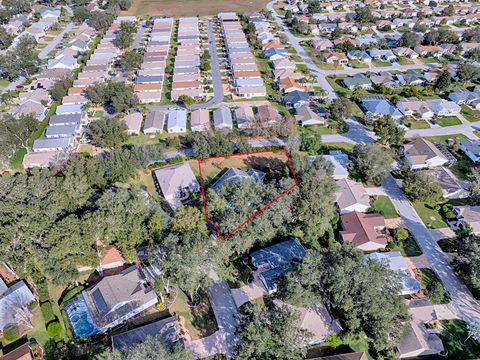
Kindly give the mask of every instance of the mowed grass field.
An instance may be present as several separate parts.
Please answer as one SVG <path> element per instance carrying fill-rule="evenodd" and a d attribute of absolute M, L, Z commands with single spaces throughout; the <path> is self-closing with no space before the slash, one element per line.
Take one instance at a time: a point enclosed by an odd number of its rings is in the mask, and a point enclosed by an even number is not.
<path fill-rule="evenodd" d="M 134 0 L 133 4 L 129 10 L 122 13 L 125 15 L 134 15 L 138 17 L 161 16 L 183 17 L 188 16 L 200 16 L 215 15 L 220 12 L 226 12 L 249 13 L 255 12 L 265 8 L 265 6 L 270 0 L 184 0 Z"/>

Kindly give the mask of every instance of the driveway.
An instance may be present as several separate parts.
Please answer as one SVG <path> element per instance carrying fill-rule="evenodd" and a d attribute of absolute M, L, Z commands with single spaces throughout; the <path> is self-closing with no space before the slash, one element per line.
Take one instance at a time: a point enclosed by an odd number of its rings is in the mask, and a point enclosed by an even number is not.
<path fill-rule="evenodd" d="M 326 143 L 347 142 L 345 143 L 356 144 L 361 143 L 365 144 L 368 143 L 372 143 L 378 138 L 373 132 L 368 130 L 361 124 L 353 118 L 348 118 L 347 122 L 349 129 L 346 133 L 341 134 L 327 135 L 322 135 L 321 138 L 322 142 Z"/>
<path fill-rule="evenodd" d="M 207 292 L 217 323 L 220 332 L 219 336 L 225 340 L 225 354 L 229 360 L 233 357 L 240 340 L 237 334 L 237 330 L 240 324 L 239 313 L 235 302 L 227 282 L 225 281 L 220 281 L 207 288 Z M 217 341 L 212 343 L 216 345 Z"/>
<path fill-rule="evenodd" d="M 254 275 L 255 276 L 254 280 L 249 284 L 236 289 L 231 289 L 232 295 L 237 306 L 238 307 L 246 303 L 266 295 L 266 290 L 258 276 Z"/>
<path fill-rule="evenodd" d="M 148 29 L 149 28 L 145 26 L 146 22 L 144 21 L 143 21 L 139 23 L 139 29 L 134 40 L 132 44 L 132 49 L 136 49 L 143 48 L 145 44 L 142 41 L 143 36 Z"/>
<path fill-rule="evenodd" d="M 211 70 L 213 86 L 214 93 L 214 97 L 209 101 L 205 103 L 192 105 L 192 109 L 206 109 L 217 106 L 223 101 L 224 95 L 221 72 L 220 71 L 220 67 L 216 45 L 215 34 L 213 29 L 213 25 L 211 20 L 207 20 L 208 33 L 209 49 L 211 57 Z"/>
<path fill-rule="evenodd" d="M 187 341 L 186 345 L 192 352 L 195 358 L 199 359 L 211 356 L 218 354 L 226 354 L 225 340 L 223 336 L 221 331 L 218 331 L 213 334 L 207 337 L 196 340 L 191 341 Z"/>
<path fill-rule="evenodd" d="M 431 268 L 439 276 L 451 298 L 451 302 L 446 306 L 455 316 L 467 321 L 473 321 L 480 322 L 480 303 L 472 295 L 465 285 L 457 276 L 449 263 L 446 255 L 442 252 L 431 232 L 423 223 L 413 207 L 395 181 L 393 177 L 389 175 L 382 186 L 394 204 L 397 210 L 403 219 L 406 227 L 410 230 L 431 266 Z"/>
<path fill-rule="evenodd" d="M 51 51 L 55 49 L 58 44 L 63 40 L 63 36 L 68 33 L 73 29 L 74 25 L 72 22 L 71 22 L 66 25 L 66 26 L 63 31 L 58 34 L 53 40 L 48 43 L 46 47 L 42 49 L 39 53 L 39 58 L 42 60 L 48 57 L 48 55 Z"/>

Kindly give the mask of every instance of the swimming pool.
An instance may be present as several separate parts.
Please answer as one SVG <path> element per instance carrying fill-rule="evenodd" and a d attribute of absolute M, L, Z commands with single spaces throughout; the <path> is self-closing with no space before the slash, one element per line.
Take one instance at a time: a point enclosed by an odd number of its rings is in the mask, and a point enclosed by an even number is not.
<path fill-rule="evenodd" d="M 99 332 L 94 322 L 83 297 L 84 296 L 80 294 L 64 304 L 64 307 L 70 322 L 75 337 L 80 338 L 93 336 Z"/>

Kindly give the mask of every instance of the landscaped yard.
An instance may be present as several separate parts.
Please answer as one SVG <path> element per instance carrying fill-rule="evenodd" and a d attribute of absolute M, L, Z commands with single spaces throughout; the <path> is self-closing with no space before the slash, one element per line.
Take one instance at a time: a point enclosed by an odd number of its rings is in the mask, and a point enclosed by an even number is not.
<path fill-rule="evenodd" d="M 366 63 L 359 61 L 350 61 L 349 64 L 352 68 L 368 68 L 368 65 Z"/>
<path fill-rule="evenodd" d="M 398 57 L 398 63 L 401 65 L 413 65 L 414 63 L 413 61 L 404 57 L 400 57 L 399 59 Z"/>
<path fill-rule="evenodd" d="M 419 59 L 425 64 L 437 63 L 438 61 L 439 60 L 433 57 L 420 57 Z"/>
<path fill-rule="evenodd" d="M 27 154 L 27 150 L 25 148 L 21 148 L 17 150 L 12 158 L 10 163 L 11 163 L 12 168 L 19 169 L 23 169 L 22 164 L 24 156 Z"/>
<path fill-rule="evenodd" d="M 448 146 L 448 141 L 449 139 L 456 140 L 467 139 L 467 136 L 463 134 L 454 134 L 452 135 L 448 135 L 429 137 L 424 137 L 431 142 L 437 142 L 442 144 L 446 146 Z"/>
<path fill-rule="evenodd" d="M 413 120 L 408 123 L 408 127 L 411 129 L 425 129 L 430 128 L 430 126 L 426 121 L 422 120 Z"/>
<path fill-rule="evenodd" d="M 453 126 L 456 125 L 460 125 L 461 123 L 461 121 L 456 116 L 452 116 L 450 117 L 437 117 L 436 119 L 439 125 L 443 127 Z"/>
<path fill-rule="evenodd" d="M 461 113 L 468 121 L 473 122 L 480 121 L 480 111 L 471 109 L 471 108 L 466 105 L 462 105 L 461 108 Z"/>
<path fill-rule="evenodd" d="M 429 301 L 433 304 L 445 304 L 449 302 L 449 298 L 447 294 L 441 281 L 433 270 L 425 268 L 420 269 L 416 269 L 417 274 L 420 278 L 421 289 L 427 297 Z"/>
<path fill-rule="evenodd" d="M 379 196 L 375 196 L 371 202 L 371 206 L 374 212 L 382 214 L 385 218 L 395 218 L 399 217 L 399 215 L 396 210 L 392 202 L 388 196 L 382 195 L 377 195 Z"/>
<path fill-rule="evenodd" d="M 400 252 L 404 256 L 409 257 L 422 255 L 423 253 L 415 240 L 409 230 L 404 228 L 403 230 L 408 232 L 408 238 L 401 240 L 395 239 L 396 235 L 394 237 L 388 244 L 391 251 L 396 251 Z M 401 231 L 401 229 L 396 229 L 396 231 Z"/>
<path fill-rule="evenodd" d="M 9 85 L 11 83 L 8 80 L 4 79 L 0 79 L 0 87 L 5 87 Z"/>
<path fill-rule="evenodd" d="M 468 336 L 468 332 L 465 321 L 460 320 L 444 320 L 442 323 L 444 329 L 440 336 L 445 347 L 446 359 L 476 359 L 480 358 L 480 344 L 471 337 L 465 342 Z"/>
<path fill-rule="evenodd" d="M 372 64 L 376 67 L 387 67 L 392 66 L 392 63 L 388 61 L 374 60 L 373 59 Z"/>
<path fill-rule="evenodd" d="M 303 62 L 303 60 L 300 56 L 296 55 L 290 55 L 289 57 L 291 61 L 296 62 Z"/>
<path fill-rule="evenodd" d="M 444 221 L 440 213 L 434 209 L 426 206 L 426 204 L 418 202 L 414 202 L 413 205 L 416 211 L 426 226 L 433 229 L 449 227 Z"/>

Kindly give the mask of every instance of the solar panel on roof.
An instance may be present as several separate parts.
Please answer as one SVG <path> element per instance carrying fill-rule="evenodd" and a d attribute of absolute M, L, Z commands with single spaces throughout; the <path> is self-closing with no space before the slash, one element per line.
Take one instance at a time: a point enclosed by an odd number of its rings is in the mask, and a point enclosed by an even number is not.
<path fill-rule="evenodd" d="M 96 289 L 92 294 L 92 298 L 96 307 L 98 312 L 101 314 L 105 313 L 107 310 L 107 305 L 99 289 Z"/>

